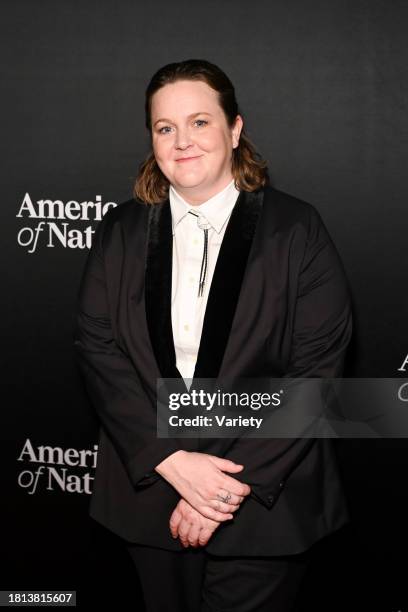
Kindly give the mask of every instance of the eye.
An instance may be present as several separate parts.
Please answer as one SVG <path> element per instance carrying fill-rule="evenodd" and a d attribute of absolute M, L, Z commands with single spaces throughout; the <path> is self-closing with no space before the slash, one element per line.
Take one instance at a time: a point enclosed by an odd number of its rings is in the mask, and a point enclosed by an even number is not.
<path fill-rule="evenodd" d="M 201 127 L 203 125 L 207 125 L 208 123 L 208 121 L 200 119 L 198 119 L 194 122 L 197 123 L 202 124 L 198 127 Z"/>
<path fill-rule="evenodd" d="M 170 126 L 165 126 L 161 128 L 159 128 L 158 133 L 162 134 L 166 134 L 170 132 L 164 131 L 162 130 L 168 130 L 166 129 L 170 130 L 171 129 Z"/>

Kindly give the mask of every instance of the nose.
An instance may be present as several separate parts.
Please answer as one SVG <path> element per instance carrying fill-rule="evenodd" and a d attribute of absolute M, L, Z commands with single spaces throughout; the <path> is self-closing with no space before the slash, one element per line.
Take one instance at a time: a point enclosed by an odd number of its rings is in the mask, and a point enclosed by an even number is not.
<path fill-rule="evenodd" d="M 192 145 L 192 141 L 190 132 L 189 132 L 188 128 L 183 128 L 185 129 L 178 129 L 176 133 L 175 146 L 178 149 L 184 150 L 185 149 Z"/>

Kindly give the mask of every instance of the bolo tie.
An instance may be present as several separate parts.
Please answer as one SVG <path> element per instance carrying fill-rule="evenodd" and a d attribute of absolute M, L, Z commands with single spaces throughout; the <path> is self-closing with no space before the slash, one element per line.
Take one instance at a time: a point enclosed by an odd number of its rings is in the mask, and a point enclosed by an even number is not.
<path fill-rule="evenodd" d="M 198 227 L 204 231 L 204 243 L 202 260 L 201 264 L 199 284 L 198 293 L 198 298 L 203 296 L 205 282 L 206 278 L 208 261 L 208 232 L 211 226 L 211 225 L 199 215 L 192 211 L 188 213 L 194 215 L 197 219 L 197 223 Z"/>

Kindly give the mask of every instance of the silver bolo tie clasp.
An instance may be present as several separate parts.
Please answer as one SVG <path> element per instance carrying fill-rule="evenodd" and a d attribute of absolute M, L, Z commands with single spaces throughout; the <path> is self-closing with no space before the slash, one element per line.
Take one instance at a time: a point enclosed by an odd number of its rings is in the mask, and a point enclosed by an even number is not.
<path fill-rule="evenodd" d="M 205 219 L 198 214 L 190 210 L 189 213 L 197 217 L 197 224 L 200 229 L 204 231 L 204 243 L 202 260 L 201 264 L 199 284 L 198 291 L 198 297 L 202 297 L 203 295 L 207 272 L 208 262 L 208 230 L 211 228 L 211 224 Z"/>

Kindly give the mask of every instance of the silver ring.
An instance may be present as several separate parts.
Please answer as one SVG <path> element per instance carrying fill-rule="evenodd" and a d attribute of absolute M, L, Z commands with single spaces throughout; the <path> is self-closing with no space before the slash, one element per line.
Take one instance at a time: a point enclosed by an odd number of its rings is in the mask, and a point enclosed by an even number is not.
<path fill-rule="evenodd" d="M 226 496 L 223 496 L 219 494 L 217 494 L 217 499 L 224 502 L 225 503 L 229 503 L 232 497 L 230 491 L 229 493 L 228 491 Z"/>

